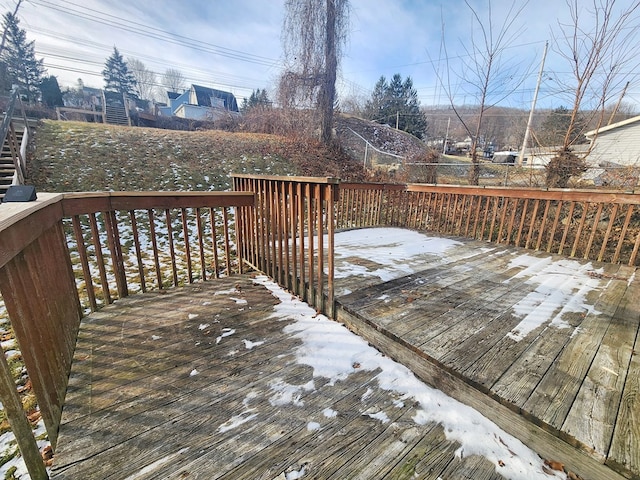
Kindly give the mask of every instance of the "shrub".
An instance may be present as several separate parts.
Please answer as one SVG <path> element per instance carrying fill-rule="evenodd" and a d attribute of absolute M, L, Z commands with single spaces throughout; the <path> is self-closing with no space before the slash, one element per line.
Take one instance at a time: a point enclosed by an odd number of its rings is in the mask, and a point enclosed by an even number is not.
<path fill-rule="evenodd" d="M 587 166 L 586 161 L 581 157 L 573 153 L 570 148 L 563 148 L 557 152 L 545 167 L 546 171 L 546 184 L 548 188 L 566 188 L 569 180 L 573 176 L 579 175 L 587 171 Z"/>

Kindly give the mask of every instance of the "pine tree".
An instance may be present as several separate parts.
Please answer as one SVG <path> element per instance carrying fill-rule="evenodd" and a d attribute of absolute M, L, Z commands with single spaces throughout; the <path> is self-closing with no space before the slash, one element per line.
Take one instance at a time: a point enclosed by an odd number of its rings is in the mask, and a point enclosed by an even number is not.
<path fill-rule="evenodd" d="M 389 83 L 384 76 L 380 77 L 374 88 L 371 99 L 366 103 L 365 112 L 366 117 L 379 123 L 392 125 L 417 137 L 422 138 L 426 130 L 427 123 L 426 118 L 420 107 L 417 93 L 409 76 L 403 81 L 400 74 L 395 74 Z"/>
<path fill-rule="evenodd" d="M 126 63 L 116 47 L 115 46 L 112 55 L 106 60 L 105 67 L 102 73 L 105 83 L 105 90 L 120 93 L 126 95 L 131 98 L 137 98 L 136 89 L 136 81 L 133 75 L 130 71 Z"/>
<path fill-rule="evenodd" d="M 3 25 L 6 35 L 6 42 L 5 47 L 2 53 L 2 60 L 6 65 L 7 73 L 9 80 L 13 85 L 17 85 L 22 95 L 26 98 L 28 102 L 33 102 L 38 100 L 40 94 L 39 89 L 45 70 L 43 63 L 43 59 L 37 60 L 35 56 L 35 52 L 34 41 L 27 42 L 25 30 L 19 28 L 19 20 L 15 14 L 9 12 L 4 15 Z"/>
<path fill-rule="evenodd" d="M 42 97 L 42 102 L 49 107 L 63 106 L 64 105 L 62 93 L 59 86 L 56 76 L 48 76 L 41 81 L 40 88 L 41 93 Z"/>
<path fill-rule="evenodd" d="M 252 110 L 256 108 L 260 108 L 262 109 L 270 107 L 272 103 L 269 99 L 266 89 L 258 89 L 253 91 L 249 99 L 244 98 L 240 111 L 243 113 L 247 113 Z"/>

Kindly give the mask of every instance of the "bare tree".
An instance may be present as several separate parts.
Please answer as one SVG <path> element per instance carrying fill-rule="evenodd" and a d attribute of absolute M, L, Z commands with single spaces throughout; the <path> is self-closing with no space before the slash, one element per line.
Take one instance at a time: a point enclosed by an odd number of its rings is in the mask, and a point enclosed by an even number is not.
<path fill-rule="evenodd" d="M 182 73 L 176 69 L 170 68 L 165 71 L 162 77 L 162 86 L 168 91 L 174 92 L 178 92 L 185 89 L 186 85 L 186 80 Z"/>
<path fill-rule="evenodd" d="M 512 58 L 504 59 L 505 52 L 522 30 L 515 25 L 527 2 L 513 2 L 500 24 L 496 25 L 491 6 L 489 1 L 486 20 L 465 0 L 472 17 L 472 24 L 468 42 L 462 44 L 464 54 L 461 58 L 461 64 L 456 73 L 452 70 L 444 36 L 444 21 L 442 25 L 442 49 L 444 53 L 446 66 L 442 71 L 436 67 L 435 72 L 456 116 L 471 139 L 471 151 L 472 167 L 469 172 L 469 184 L 478 185 L 480 169 L 477 151 L 482 138 L 485 112 L 502 101 L 517 89 L 525 79 L 526 74 L 521 67 L 521 63 Z M 471 120 L 463 116 L 457 103 L 461 97 L 471 97 L 477 107 L 478 114 Z"/>
<path fill-rule="evenodd" d="M 289 65 L 280 83 L 291 98 L 300 97 L 315 104 L 320 117 L 320 129 L 322 141 L 327 144 L 332 140 L 333 115 L 336 96 L 335 84 L 341 49 L 346 41 L 349 4 L 348 0 L 285 0 L 286 13 L 282 33 L 283 45 Z"/>
<path fill-rule="evenodd" d="M 129 70 L 135 79 L 139 98 L 143 100 L 154 100 L 156 85 L 156 74 L 152 71 L 146 68 L 145 64 L 141 60 L 130 57 L 126 59 Z"/>
<path fill-rule="evenodd" d="M 575 154 L 571 148 L 578 137 L 582 138 L 584 133 L 582 126 L 598 129 L 606 122 L 607 104 L 620 93 L 628 77 L 639 69 L 640 41 L 636 32 L 640 24 L 638 13 L 640 1 L 635 0 L 620 7 L 615 0 L 593 0 L 589 8 L 585 6 L 584 0 L 565 0 L 572 20 L 567 24 L 559 24 L 559 35 L 554 37 L 553 48 L 571 67 L 571 77 L 566 82 L 558 75 L 559 89 L 563 92 L 570 92 L 567 126 L 560 149 L 547 166 L 547 187 L 565 187 L 570 177 L 585 170 L 588 151 L 580 155 Z"/>

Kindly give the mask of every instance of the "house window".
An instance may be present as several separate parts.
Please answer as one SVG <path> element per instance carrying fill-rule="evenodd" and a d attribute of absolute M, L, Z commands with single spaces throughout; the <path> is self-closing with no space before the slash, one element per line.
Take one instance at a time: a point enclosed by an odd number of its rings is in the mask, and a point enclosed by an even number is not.
<path fill-rule="evenodd" d="M 210 103 L 212 107 L 224 109 L 225 108 L 224 101 L 223 99 L 214 96 L 210 96 Z"/>

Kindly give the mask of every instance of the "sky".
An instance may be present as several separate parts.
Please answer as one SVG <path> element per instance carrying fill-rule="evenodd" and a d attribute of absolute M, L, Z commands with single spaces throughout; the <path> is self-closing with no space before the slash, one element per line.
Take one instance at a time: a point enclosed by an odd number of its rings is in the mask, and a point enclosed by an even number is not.
<path fill-rule="evenodd" d="M 233 92 L 240 101 L 256 89 L 273 90 L 284 64 L 281 41 L 281 29 L 285 11 L 284 0 L 151 0 L 23 0 L 17 15 L 30 40 L 35 40 L 36 56 L 43 59 L 49 74 L 56 75 L 62 87 L 72 86 L 80 77 L 86 86 L 103 87 L 101 72 L 115 45 L 125 58 L 138 58 L 151 70 L 161 75 L 168 67 L 180 70 L 189 84 L 193 83 Z M 499 71 L 505 74 L 504 85 L 497 85 L 496 99 L 506 92 L 513 92 L 500 101 L 501 105 L 526 109 L 530 108 L 546 40 L 551 41 L 539 94 L 539 105 L 555 107 L 569 103 L 567 97 L 559 94 L 561 82 L 570 71 L 570 67 L 553 48 L 553 36 L 560 37 L 560 26 L 570 21 L 569 10 L 565 2 L 556 0 L 516 1 L 506 0 L 469 0 L 469 6 L 462 0 L 350 0 L 348 35 L 338 81 L 339 98 L 368 99 L 380 76 L 389 79 L 398 72 L 403 79 L 410 76 L 422 106 L 443 105 L 449 102 L 438 80 L 445 70 L 453 73 L 452 83 L 458 103 L 476 104 L 473 93 L 463 84 L 473 76 L 458 61 L 465 59 L 472 39 L 479 39 L 479 32 L 472 29 L 472 6 L 487 27 L 491 17 L 495 37 L 513 5 L 519 13 L 506 31 L 505 48 Z M 620 80 L 612 93 L 612 101 L 618 98 L 626 81 L 632 82 L 623 101 L 640 106 L 640 70 L 636 62 L 627 66 L 625 78 Z M 580 5 L 580 27 L 587 32 L 591 27 L 590 1 L 577 0 Z M 13 10 L 17 0 L 0 0 L 2 11 Z M 517 86 L 505 79 L 509 76 L 524 79 Z M 637 0 L 617 0 L 622 9 Z M 449 69 L 445 69 L 444 57 L 449 59 Z"/>

